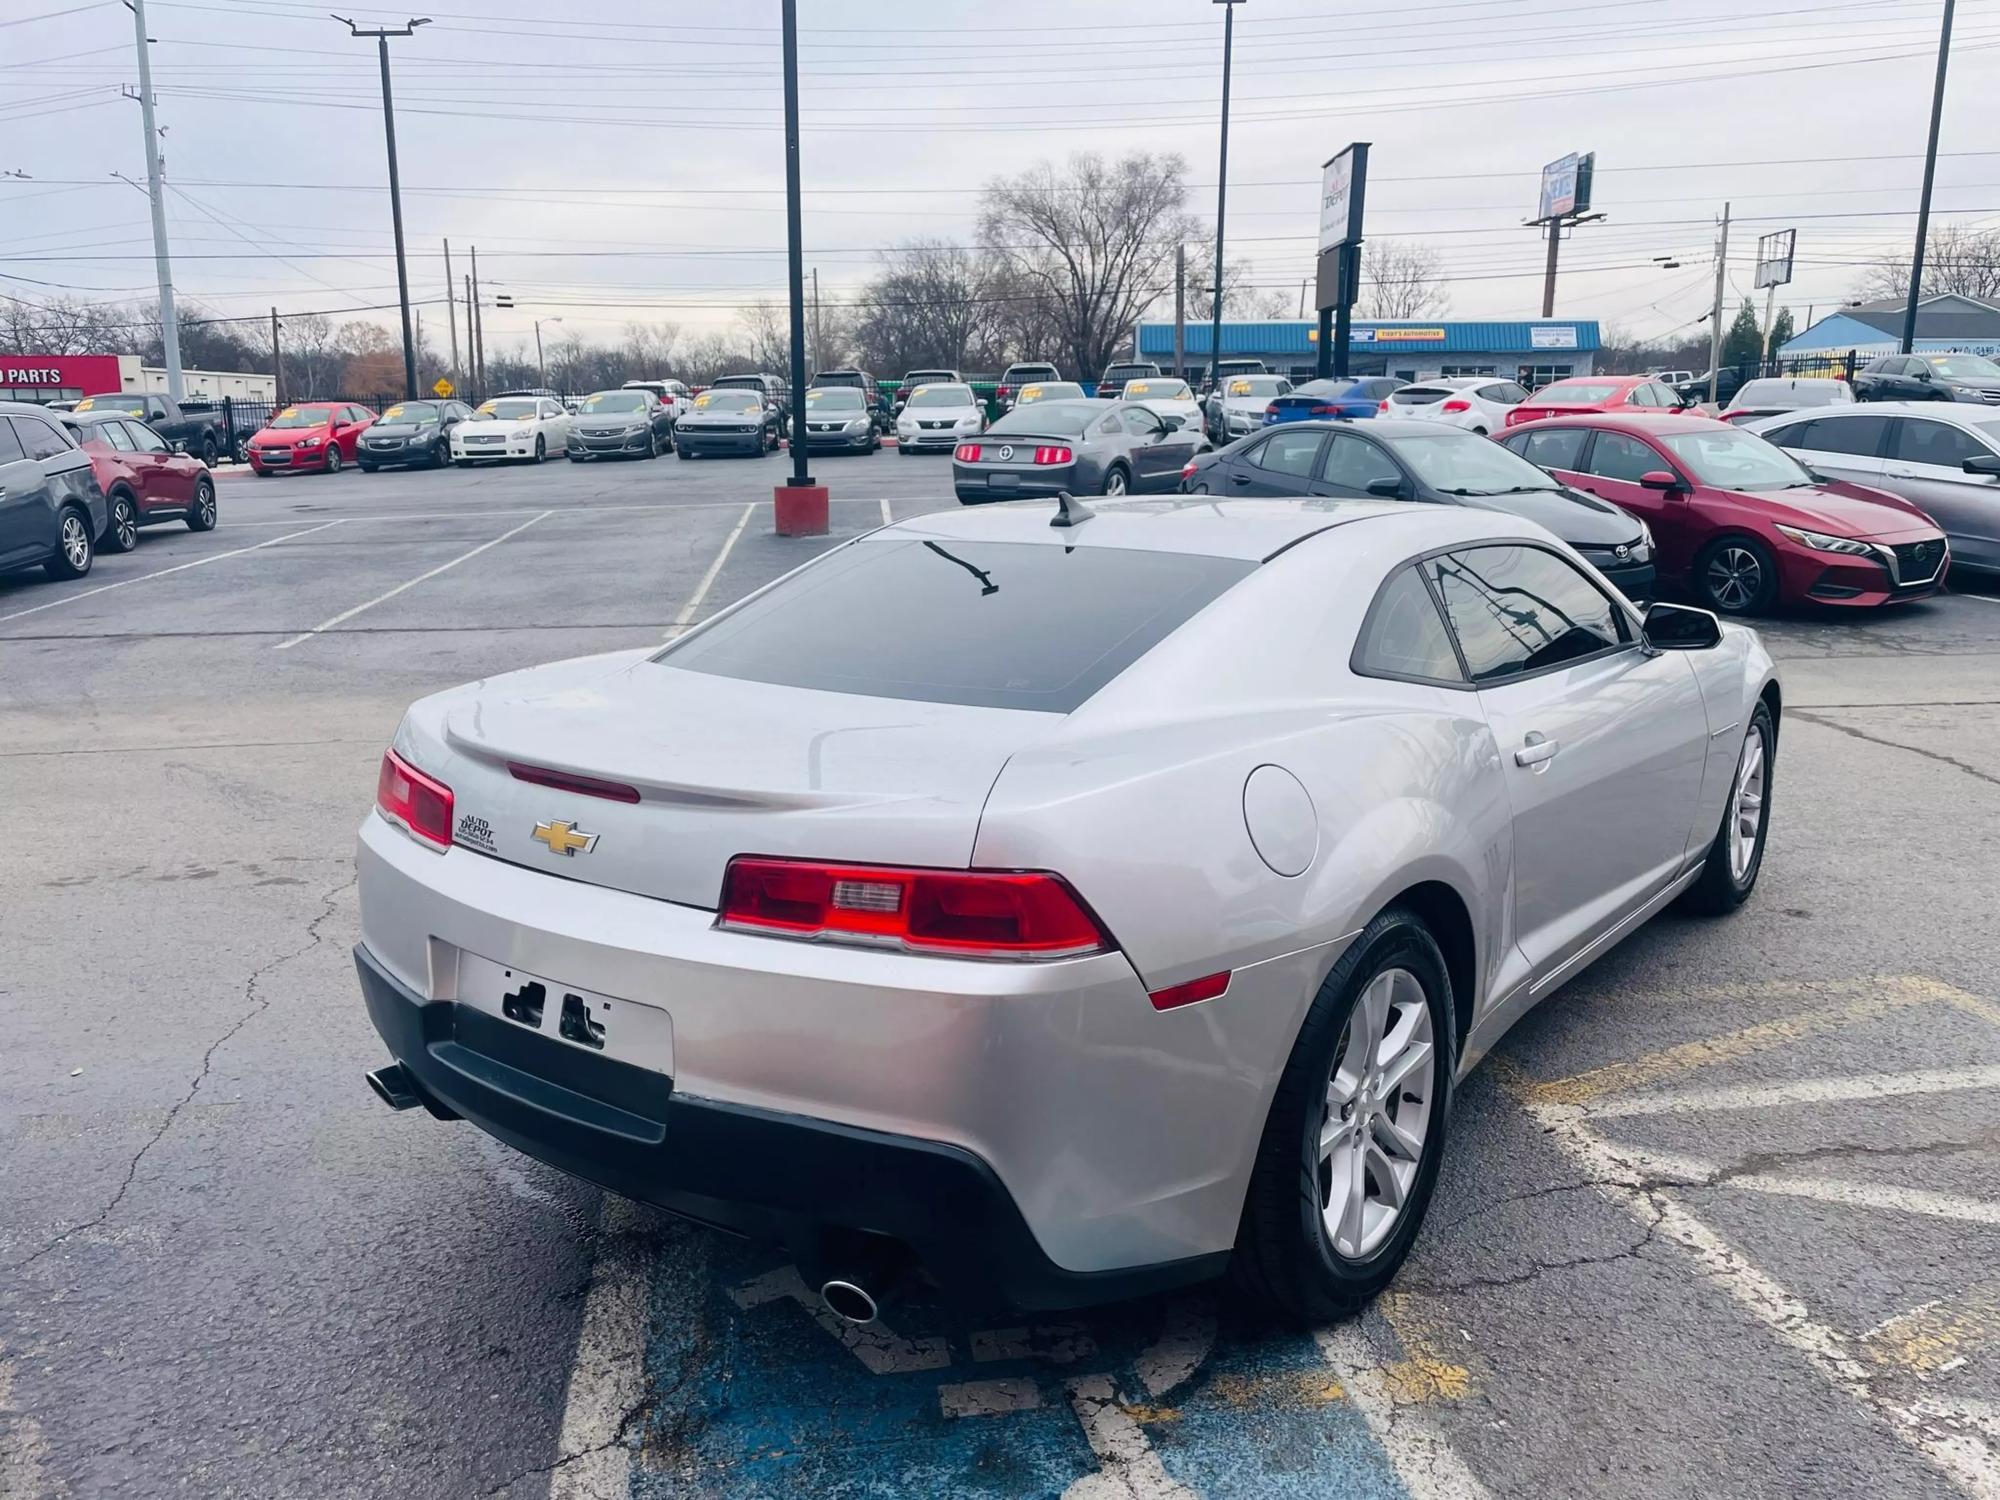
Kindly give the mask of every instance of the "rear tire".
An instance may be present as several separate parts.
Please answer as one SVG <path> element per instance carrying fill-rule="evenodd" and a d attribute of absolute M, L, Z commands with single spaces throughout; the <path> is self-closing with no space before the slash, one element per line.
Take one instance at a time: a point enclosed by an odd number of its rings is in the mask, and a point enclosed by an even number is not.
<path fill-rule="evenodd" d="M 1776 729 L 1768 705 L 1760 702 L 1754 711 L 1741 748 L 1720 825 L 1709 848 L 1703 872 L 1675 903 L 1685 912 L 1713 916 L 1728 914 L 1745 902 L 1755 887 L 1765 849 L 1775 768 Z"/>
<path fill-rule="evenodd" d="M 79 506 L 64 506 L 58 518 L 58 551 L 44 563 L 45 572 L 53 579 L 60 581 L 80 579 L 90 572 L 95 553 L 88 514 Z"/>
<path fill-rule="evenodd" d="M 210 433 L 204 435 L 199 446 L 199 457 L 205 466 L 212 467 L 216 462 L 219 450 L 218 444 L 214 435 Z"/>
<path fill-rule="evenodd" d="M 1107 497 L 1121 497 L 1131 492 L 1131 479 L 1129 473 L 1122 464 L 1114 464 L 1107 470 L 1102 483 L 1101 494 Z"/>
<path fill-rule="evenodd" d="M 110 497 L 110 518 L 103 534 L 97 542 L 98 550 L 109 553 L 129 553 L 137 546 L 138 531 L 136 510 L 131 496 L 119 491 Z"/>
<path fill-rule="evenodd" d="M 197 482 L 192 503 L 185 519 L 188 530 L 196 532 L 207 532 L 216 526 L 217 513 L 216 494 L 213 481 L 204 475 Z"/>
<path fill-rule="evenodd" d="M 1350 1316 L 1388 1285 L 1409 1253 L 1433 1193 L 1443 1151 L 1456 1054 L 1455 1009 L 1443 953 L 1422 920 L 1406 909 L 1392 906 L 1370 922 L 1330 971 L 1310 1005 L 1267 1118 L 1245 1204 L 1231 1275 L 1251 1296 L 1300 1320 L 1316 1323 Z"/>

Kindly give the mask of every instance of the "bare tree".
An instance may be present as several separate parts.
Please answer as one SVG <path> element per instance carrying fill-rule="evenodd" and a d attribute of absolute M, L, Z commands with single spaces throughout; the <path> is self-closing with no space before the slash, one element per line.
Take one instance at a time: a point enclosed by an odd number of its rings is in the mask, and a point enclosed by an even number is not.
<path fill-rule="evenodd" d="M 1920 291 L 1925 295 L 1957 294 L 1989 302 L 2000 301 L 2000 229 L 1981 229 L 1950 223 L 1929 234 Z M 1907 253 L 1881 256 L 1870 264 L 1853 291 L 1860 301 L 1888 301 L 1908 298 L 1910 259 Z"/>
<path fill-rule="evenodd" d="M 132 346 L 131 325 L 141 320 L 112 305 L 88 302 L 58 295 L 39 302 L 12 297 L 0 298 L 0 338 L 11 352 L 58 355 L 100 353 Z"/>
<path fill-rule="evenodd" d="M 1258 288 L 1251 284 L 1252 269 L 1245 261 L 1227 260 L 1223 280 L 1224 317 L 1243 320 L 1272 320 L 1296 316 L 1296 304 L 1288 293 L 1270 288 Z M 1213 318 L 1214 286 L 1214 259 L 1212 238 L 1190 247 L 1187 262 L 1187 315 L 1190 321 L 1207 321 Z M 1171 316 L 1171 285 L 1153 310 L 1155 315 Z"/>
<path fill-rule="evenodd" d="M 964 247 L 937 240 L 916 241 L 888 253 L 886 268 L 865 287 L 857 302 L 854 335 L 862 360 L 883 375 L 927 365 L 966 369 L 989 363 L 1000 354 L 1002 341 L 993 281 L 996 263 Z"/>
<path fill-rule="evenodd" d="M 1442 258 L 1430 247 L 1391 239 L 1368 240 L 1363 247 L 1361 282 L 1356 310 L 1364 318 L 1399 320 L 1441 316 L 1449 310 L 1450 296 L 1445 287 Z"/>
<path fill-rule="evenodd" d="M 1055 351 L 1078 375 L 1092 375 L 1121 350 L 1139 316 L 1171 287 L 1174 246 L 1197 238 L 1200 228 L 1186 211 L 1185 161 L 1177 155 L 1131 154 L 1111 164 L 1095 153 L 1081 153 L 1062 168 L 1044 162 L 1017 176 L 988 183 L 981 215 L 981 236 L 1024 290 L 1043 298 L 1061 347 Z"/>
<path fill-rule="evenodd" d="M 737 319 L 738 345 L 743 348 L 751 371 L 789 376 L 791 347 L 788 306 L 769 299 L 762 299 L 740 312 Z"/>

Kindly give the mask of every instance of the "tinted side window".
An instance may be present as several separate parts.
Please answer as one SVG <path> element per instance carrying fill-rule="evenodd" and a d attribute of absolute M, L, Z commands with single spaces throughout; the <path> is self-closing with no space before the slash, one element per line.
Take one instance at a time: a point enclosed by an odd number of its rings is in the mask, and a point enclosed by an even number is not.
<path fill-rule="evenodd" d="M 1545 469 L 1580 471 L 1582 450 L 1589 434 L 1587 429 L 1572 428 L 1555 430 L 1533 430 L 1521 435 L 1515 450 L 1532 463 Z"/>
<path fill-rule="evenodd" d="M 1402 480 L 1402 476 L 1396 465 L 1373 443 L 1351 435 L 1335 433 L 1330 437 L 1325 455 L 1319 466 L 1319 478 L 1342 492 L 1359 496 L 1367 494 L 1369 482 L 1378 479 Z"/>
<path fill-rule="evenodd" d="M 1366 619 L 1351 662 L 1356 673 L 1459 683 L 1465 681 L 1463 669 L 1433 598 L 1416 565 L 1403 568 L 1383 587 Z"/>
<path fill-rule="evenodd" d="M 1658 404 L 1653 393 L 1654 387 L 1647 385 L 1641 385 L 1632 389 L 1627 398 L 1627 405 L 1646 407 L 1652 407 Z"/>
<path fill-rule="evenodd" d="M 1601 430 L 1597 435 L 1588 463 L 1588 472 L 1608 479 L 1636 483 L 1646 473 L 1671 467 L 1649 444 L 1625 434 Z"/>
<path fill-rule="evenodd" d="M 1265 470 L 1303 478 L 1310 474 L 1322 440 L 1322 433 L 1318 431 L 1280 432 L 1274 435 L 1251 456 L 1251 462 Z"/>
<path fill-rule="evenodd" d="M 1990 450 L 1963 430 L 1943 422 L 1905 417 L 1900 423 L 1891 451 L 1891 457 L 1905 462 L 1936 465 L 1959 470 L 1966 459 L 1987 456 Z"/>
<path fill-rule="evenodd" d="M 1435 558 L 1428 562 L 1455 636 L 1475 682 L 1492 682 L 1572 661 L 1621 645 L 1625 639 L 1623 617 L 1604 595 L 1566 559 L 1534 547 L 1511 545 L 1478 547 Z"/>
<path fill-rule="evenodd" d="M 1518 404 L 1527 400 L 1530 394 L 1523 386 L 1514 382 L 1505 382 L 1498 386 L 1490 388 L 1484 393 L 1491 399 L 1509 404 Z"/>
<path fill-rule="evenodd" d="M 24 459 L 26 455 L 9 422 L 5 418 L 0 418 L 0 463 L 14 462 Z"/>
<path fill-rule="evenodd" d="M 12 420 L 17 438 L 27 457 L 37 459 L 53 457 L 70 451 L 74 446 L 67 437 L 45 421 L 33 416 L 14 416 Z"/>
<path fill-rule="evenodd" d="M 137 452 L 162 453 L 171 451 L 169 444 L 153 430 L 138 422 L 127 422 L 121 424 L 129 435 Z"/>
<path fill-rule="evenodd" d="M 1762 433 L 1766 440 L 1780 447 L 1795 448 L 1803 446 L 1803 440 L 1810 422 L 1794 422 Z"/>
<path fill-rule="evenodd" d="M 1798 445 L 1806 450 L 1871 457 L 1879 456 L 1889 419 L 1878 415 L 1858 415 L 1850 418 L 1818 418 L 1806 424 L 1804 434 Z"/>

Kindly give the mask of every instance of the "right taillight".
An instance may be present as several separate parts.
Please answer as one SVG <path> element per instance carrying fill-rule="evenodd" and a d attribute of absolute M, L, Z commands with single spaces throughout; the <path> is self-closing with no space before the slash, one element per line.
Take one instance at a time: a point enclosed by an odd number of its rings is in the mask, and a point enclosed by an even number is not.
<path fill-rule="evenodd" d="M 894 948 L 937 955 L 992 959 L 1049 960 L 1109 951 L 1114 945 L 1095 917 L 1062 877 L 1047 872 L 957 870 L 838 864 L 783 858 L 737 856 L 725 872 L 717 926 L 778 936 Z"/>
<path fill-rule="evenodd" d="M 1036 466 L 1064 465 L 1072 463 L 1074 458 L 1073 450 L 1066 446 L 1039 446 L 1035 449 L 1033 461 Z"/>
<path fill-rule="evenodd" d="M 980 461 L 983 449 L 979 443 L 959 444 L 954 451 L 954 458 L 960 462 L 972 463 Z"/>
<path fill-rule="evenodd" d="M 409 764 L 392 749 L 385 752 L 378 776 L 377 807 L 386 817 L 424 845 L 443 851 L 452 844 L 453 793 L 450 788 Z"/>

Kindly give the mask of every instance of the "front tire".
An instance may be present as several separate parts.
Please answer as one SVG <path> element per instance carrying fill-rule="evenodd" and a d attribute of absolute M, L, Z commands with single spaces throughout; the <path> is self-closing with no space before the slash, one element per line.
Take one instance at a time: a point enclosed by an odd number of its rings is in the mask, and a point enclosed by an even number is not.
<path fill-rule="evenodd" d="M 215 528 L 217 517 L 216 491 L 212 480 L 204 475 L 197 483 L 192 503 L 186 517 L 186 525 L 190 531 L 205 532 Z"/>
<path fill-rule="evenodd" d="M 130 496 L 121 492 L 113 495 L 110 502 L 110 517 L 105 531 L 97 543 L 99 550 L 112 553 L 128 553 L 135 549 L 138 541 L 138 526 L 134 503 Z"/>
<path fill-rule="evenodd" d="M 80 507 L 72 505 L 64 508 L 59 517 L 58 551 L 43 564 L 48 577 L 60 581 L 80 579 L 90 572 L 95 553 L 88 516 Z"/>
<path fill-rule="evenodd" d="M 544 462 L 546 455 L 546 443 L 544 437 L 538 433 L 535 441 L 532 462 L 538 465 Z"/>
<path fill-rule="evenodd" d="M 219 449 L 217 442 L 213 434 L 205 434 L 201 442 L 199 450 L 199 456 L 204 466 L 212 467 L 217 460 Z"/>
<path fill-rule="evenodd" d="M 1775 558 L 1764 544 L 1750 537 L 1734 536 L 1719 538 L 1702 549 L 1695 562 L 1692 583 L 1703 604 L 1718 613 L 1734 615 L 1760 614 L 1769 610 L 1776 599 L 1778 578 Z"/>
<path fill-rule="evenodd" d="M 343 460 L 341 452 L 337 445 L 329 445 L 324 462 L 324 471 L 331 476 L 340 472 Z"/>
<path fill-rule="evenodd" d="M 1320 1322 L 1350 1316 L 1388 1285 L 1409 1253 L 1432 1195 L 1443 1151 L 1456 1051 L 1455 1011 L 1447 968 L 1436 940 L 1414 912 L 1393 906 L 1371 921 L 1329 972 L 1307 1013 L 1268 1115 L 1246 1199 L 1232 1274 L 1251 1295 L 1303 1321 Z"/>
<path fill-rule="evenodd" d="M 1730 913 L 1746 901 L 1756 885 L 1765 849 L 1774 776 L 1776 729 L 1768 704 L 1760 703 L 1754 711 L 1739 754 L 1721 824 L 1709 848 L 1702 874 L 1678 899 L 1679 908 L 1690 913 L 1715 916 Z"/>

